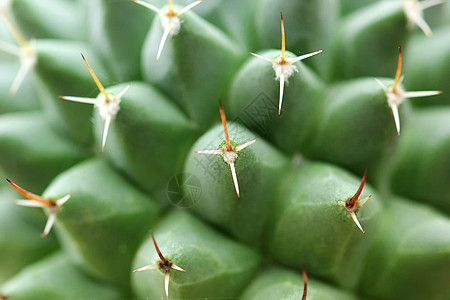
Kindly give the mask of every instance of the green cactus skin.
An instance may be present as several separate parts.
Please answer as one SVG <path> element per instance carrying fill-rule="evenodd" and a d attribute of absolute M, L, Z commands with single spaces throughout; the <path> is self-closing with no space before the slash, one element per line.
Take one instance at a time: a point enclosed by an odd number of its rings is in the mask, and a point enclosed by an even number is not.
<path fill-rule="evenodd" d="M 13 98 L 9 94 L 9 92 L 12 82 L 11 74 L 18 72 L 20 65 L 16 62 L 2 61 L 2 71 L 0 74 L 0 114 L 4 114 L 14 112 L 26 111 L 31 110 L 35 110 L 39 109 L 39 101 L 37 95 L 36 95 L 32 86 L 32 81 L 30 76 L 26 77 L 22 85 Z"/>
<path fill-rule="evenodd" d="M 289 80 L 289 84 L 285 84 L 281 113 L 281 117 L 277 115 L 279 103 L 279 82 L 275 80 L 275 73 L 270 63 L 257 58 L 249 58 L 234 78 L 226 105 L 230 108 L 230 117 L 238 120 L 254 131 L 271 141 L 279 148 L 289 153 L 294 153 L 305 147 L 304 143 L 308 140 L 308 136 L 314 133 L 312 120 L 317 107 L 321 104 L 325 88 L 324 84 L 312 70 L 300 62 L 294 64 L 298 71 Z M 280 55 L 281 50 L 270 50 L 257 54 L 274 59 Z M 286 51 L 286 57 L 296 57 L 291 53 Z M 321 59 L 318 57 L 310 59 Z"/>
<path fill-rule="evenodd" d="M 356 211 L 359 220 L 366 232 L 364 235 L 357 227 L 344 207 L 335 202 L 339 200 L 345 201 L 354 195 L 359 186 L 359 180 L 343 170 L 334 166 L 320 163 L 303 163 L 293 170 L 284 180 L 280 191 L 277 197 L 278 201 L 272 210 L 269 243 L 269 251 L 276 261 L 289 267 L 300 268 L 304 265 L 309 273 L 347 288 L 354 288 L 361 271 L 362 263 L 366 258 L 366 254 L 373 240 L 373 235 L 377 230 L 378 217 L 382 213 L 381 200 L 369 186 L 365 186 L 360 198 L 373 195 L 363 206 Z"/>
<path fill-rule="evenodd" d="M 142 66 L 145 78 L 170 96 L 179 106 L 183 108 L 199 128 L 206 129 L 210 126 L 217 114 L 217 99 L 223 98 L 227 82 L 243 57 L 244 52 L 239 48 L 235 42 L 214 26 L 189 11 L 179 17 L 183 20 L 179 34 L 168 38 L 159 61 L 155 64 L 160 39 L 163 31 L 159 17 L 154 20 L 143 47 Z M 201 72 L 196 72 L 201 65 Z"/>
<path fill-rule="evenodd" d="M 308 157 L 338 164 L 359 174 L 363 173 L 365 169 L 369 169 L 372 174 L 377 174 L 377 169 L 386 157 L 392 153 L 398 140 L 394 119 L 391 111 L 388 105 L 385 93 L 373 78 L 361 78 L 355 80 L 345 81 L 329 87 L 326 98 L 323 102 L 316 115 L 314 133 L 310 135 L 310 139 L 303 150 Z M 400 107 L 400 117 L 403 121 L 407 116 L 408 103 L 403 103 Z"/>
<path fill-rule="evenodd" d="M 105 154 L 111 162 L 137 182 L 145 189 L 153 194 L 162 203 L 167 203 L 167 184 L 172 177 L 182 171 L 184 159 L 198 134 L 191 122 L 186 118 L 185 114 L 174 105 L 162 94 L 154 88 L 146 83 L 140 82 L 131 82 L 130 88 L 122 98 L 120 105 L 120 110 L 111 124 L 105 149 Z M 96 146 L 100 149 L 105 121 L 96 112 L 95 121 L 96 135 L 97 139 Z M 120 85 L 107 88 L 107 91 L 119 92 L 127 85 Z"/>
<path fill-rule="evenodd" d="M 426 36 L 417 36 L 408 43 L 408 53 L 406 54 L 405 69 L 405 80 L 404 84 L 408 90 L 433 90 L 440 89 L 444 93 L 425 99 L 414 99 L 410 101 L 413 105 L 422 107 L 427 106 L 441 106 L 450 104 L 450 88 L 448 82 L 448 78 L 450 78 L 450 70 L 448 67 L 450 64 L 450 24 L 434 31 L 432 38 L 426 38 Z"/>
<path fill-rule="evenodd" d="M 0 21 L 0 35 L 3 41 L 7 43 L 14 44 L 16 43 L 11 33 L 8 25 L 7 22 L 2 21 L 1 23 Z M 12 54 L 4 51 L 0 51 L 0 57 L 2 64 L 7 63 L 13 61 L 17 61 L 17 57 L 12 56 Z M 10 73 L 8 78 L 10 82 L 11 85 L 13 78 Z"/>
<path fill-rule="evenodd" d="M 371 5 L 366 6 L 346 16 L 340 20 L 339 28 L 334 35 L 334 41 L 330 51 L 330 80 L 348 79 L 350 78 L 368 76 L 378 76 L 385 77 L 392 76 L 392 71 L 397 61 L 396 53 L 398 45 L 402 45 L 406 42 L 408 35 L 406 28 L 406 21 L 403 9 L 403 1 L 378 1 Z"/>
<path fill-rule="evenodd" d="M 74 295 L 81 299 L 117 300 L 124 299 L 124 295 L 111 286 L 109 286 L 102 282 L 86 276 L 82 271 L 78 269 L 65 257 L 63 253 L 57 253 L 22 270 L 22 272 L 12 278 L 2 286 L 2 293 L 10 299 L 21 300 L 42 298 L 45 299 L 55 299 L 68 300 L 73 299 Z"/>
<path fill-rule="evenodd" d="M 345 15 L 345 14 L 350 13 L 361 8 L 370 4 L 376 3 L 377 2 L 381 0 L 361 0 L 357 1 L 349 0 L 341 0 L 340 3 L 340 7 L 341 13 Z"/>
<path fill-rule="evenodd" d="M 400 195 L 434 205 L 450 215 L 450 192 L 448 188 L 448 180 L 450 177 L 450 159 L 448 155 L 450 148 L 450 108 L 445 108 L 437 108 L 423 109 L 414 113 L 414 120 L 405 131 L 395 157 L 393 161 L 391 170 L 390 187 L 393 192 Z M 411 161 L 416 162 L 411 165 Z"/>
<path fill-rule="evenodd" d="M 40 99 L 46 102 L 41 103 L 45 112 L 54 126 L 68 132 L 71 137 L 87 145 L 92 144 L 92 123 L 88 120 L 91 117 L 93 108 L 89 105 L 82 105 L 65 100 L 60 99 L 59 96 L 76 96 L 83 97 L 95 95 L 98 91 L 87 68 L 80 56 L 80 52 L 85 54 L 95 72 L 107 77 L 107 74 L 94 53 L 88 44 L 73 41 L 51 40 L 39 40 L 36 45 L 37 51 L 38 62 L 35 69 L 38 79 L 41 95 Z"/>
<path fill-rule="evenodd" d="M 0 265 L 2 266 L 0 270 L 0 284 L 2 284 L 25 267 L 41 259 L 50 254 L 58 247 L 56 237 L 50 236 L 45 239 L 40 238 L 40 234 L 45 223 L 45 218 L 41 210 L 35 209 L 29 209 L 17 206 L 13 203 L 18 194 L 13 192 L 10 187 L 1 185 L 0 190 L 0 238 Z M 14 227 L 14 231 L 9 230 Z"/>
<path fill-rule="evenodd" d="M 245 1 L 237 0 L 229 0 L 225 1 L 205 1 L 195 9 L 198 14 L 211 23 L 219 28 L 235 40 L 240 47 L 246 50 L 258 47 L 258 41 L 254 24 L 254 20 L 257 13 L 254 8 L 259 5 L 260 0 L 249 0 Z M 202 10 L 206 7 L 207 12 L 203 13 Z M 239 10 L 235 9 L 239 6 Z"/>
<path fill-rule="evenodd" d="M 194 153 L 194 151 L 212 149 L 219 149 L 224 140 L 223 125 L 217 125 L 201 137 L 192 147 L 184 169 L 185 174 L 192 174 L 201 181 L 201 194 L 192 210 L 207 220 L 226 230 L 239 239 L 258 247 L 262 246 L 272 199 L 283 174 L 287 170 L 288 160 L 284 155 L 275 149 L 262 139 L 258 139 L 255 143 L 239 152 L 235 162 L 236 172 L 240 190 L 240 198 L 238 198 L 233 182 L 230 167 L 220 155 L 209 155 Z M 238 145 L 252 140 L 256 137 L 245 128 L 233 122 L 228 122 L 230 140 Z M 184 186 L 185 190 L 190 187 Z"/>
<path fill-rule="evenodd" d="M 34 1 L 32 0 L 13 0 L 11 10 L 21 30 L 26 33 L 30 38 L 43 39 L 57 39 L 78 40 L 83 38 L 83 33 L 80 15 L 79 4 L 74 1 L 66 0 L 57 0 L 59 1 L 47 0 Z"/>
<path fill-rule="evenodd" d="M 82 163 L 61 174 L 45 191 L 45 197 L 56 199 L 71 192 L 72 196 L 59 213 L 56 223 L 58 236 L 62 241 L 64 247 L 74 261 L 93 274 L 105 280 L 112 282 L 118 287 L 128 290 L 129 284 L 131 261 L 138 246 L 151 226 L 156 220 L 159 210 L 158 206 L 146 195 L 132 185 L 118 174 L 105 161 L 94 159 Z"/>
<path fill-rule="evenodd" d="M 185 272 L 171 271 L 169 290 L 170 299 L 237 297 L 255 274 L 261 262 L 261 258 L 258 253 L 244 246 L 233 241 L 205 225 L 189 214 L 179 211 L 174 211 L 161 220 L 153 231 L 162 254 L 178 266 L 183 268 Z M 164 295 L 164 273 L 159 270 L 148 270 L 132 274 L 132 283 L 138 297 L 147 297 L 151 299 L 157 299 Z M 134 269 L 150 264 L 158 263 L 159 258 L 155 250 L 152 239 L 148 238 L 143 244 L 139 250 L 133 263 Z"/>
<path fill-rule="evenodd" d="M 326 58 L 329 54 L 328 50 L 333 36 L 333 31 L 337 24 L 338 18 L 338 1 L 334 0 L 321 0 L 311 1 L 307 0 L 289 1 L 281 1 L 261 0 L 257 10 L 255 21 L 255 25 L 260 43 L 260 48 L 280 48 L 280 12 L 282 12 L 285 20 L 286 32 L 286 47 L 298 55 L 303 54 L 323 49 L 325 57 L 304 62 L 309 66 L 313 66 L 324 78 L 329 71 Z"/>
<path fill-rule="evenodd" d="M 435 32 L 434 27 L 438 30 L 442 29 L 448 26 L 449 22 L 448 22 L 450 15 L 450 3 L 446 1 L 438 5 L 429 8 L 424 11 L 424 15 L 425 19 L 430 27 L 433 29 L 433 36 Z"/>
<path fill-rule="evenodd" d="M 15 75 L 26 58 L 0 52 L 0 175 L 9 178 L 31 191 L 53 199 L 72 193 L 72 197 L 60 210 L 50 237 L 39 239 L 45 221 L 41 210 L 13 206 L 12 187 L 2 180 L 0 186 L 10 192 L 1 197 L 0 236 L 0 298 L 19 299 L 111 299 L 164 298 L 164 273 L 160 270 L 132 271 L 159 261 L 149 230 L 155 234 L 163 255 L 186 270 L 171 272 L 170 299 L 232 298 L 237 299 L 300 299 L 304 287 L 300 273 L 303 265 L 311 279 L 307 299 L 450 299 L 448 215 L 449 189 L 448 158 L 448 28 L 450 2 L 425 10 L 424 18 L 435 34 L 426 40 L 419 28 L 408 30 L 403 1 L 302 0 L 207 0 L 181 16 L 180 34 L 169 37 L 157 64 L 155 60 L 162 33 L 161 16 L 130 0 L 13 0 L 7 10 L 27 41 L 36 38 L 37 63 L 13 98 L 7 95 Z M 299 55 L 322 49 L 322 54 L 295 65 L 299 69 L 285 86 L 281 116 L 277 114 L 279 83 L 270 63 L 252 58 L 248 52 L 280 56 L 280 35 L 280 11 L 284 18 L 288 55 Z M 96 107 L 64 100 L 58 96 L 95 97 L 99 91 L 79 54 L 83 54 L 109 93 L 116 93 L 131 84 L 110 127 L 105 149 L 101 153 L 101 140 L 105 123 Z M 372 77 L 378 77 L 387 87 L 392 83 L 400 45 L 404 51 L 402 88 L 409 91 L 444 90 L 443 94 L 433 98 L 408 101 L 400 106 L 402 133 L 398 135 L 385 93 Z M 223 101 L 229 122 L 232 145 L 262 137 L 239 153 L 236 166 L 241 195 L 237 196 L 229 166 L 219 155 L 207 156 L 193 151 L 219 148 L 224 139 L 217 112 L 217 100 Z M 355 214 L 366 232 L 362 233 L 342 203 L 354 195 L 367 168 L 367 184 L 359 198 L 374 194 Z M 179 197 L 190 195 L 194 200 L 189 208 L 171 198 L 172 189 L 182 177 L 194 179 L 177 187 Z M 15 45 L 19 44 L 0 17 L 0 40 Z M 258 115 L 251 108 L 261 97 L 274 107 Z M 175 11 L 196 0 L 173 0 Z M 168 0 L 143 0 L 160 8 L 167 7 Z M 204 159 L 214 165 L 203 167 L 197 162 Z M 57 249 L 59 242 L 61 253 L 43 260 Z M 2 13 L 8 1 L 0 1 Z"/>
<path fill-rule="evenodd" d="M 304 286 L 303 283 L 303 279 L 301 275 L 287 269 L 277 268 L 271 268 L 258 275 L 239 298 L 239 299 L 246 300 L 274 299 L 295 300 L 302 299 Z M 308 275 L 307 284 L 307 295 L 306 299 L 311 300 L 321 300 L 325 299 L 330 300 L 336 299 L 337 300 L 357 300 L 356 296 L 343 290 L 340 290 L 309 277 Z"/>
<path fill-rule="evenodd" d="M 55 131 L 50 125 L 45 117 L 39 112 L 25 112 L 3 115 L 0 121 L 0 166 L 11 180 L 18 182 L 23 186 L 35 193 L 41 193 L 52 179 L 57 176 L 61 172 L 88 157 L 89 153 L 73 141 Z"/>
<path fill-rule="evenodd" d="M 368 254 L 368 258 L 363 275 L 360 279 L 360 289 L 364 294 L 378 298 L 389 299 L 407 298 L 412 299 L 446 299 L 445 295 L 449 294 L 448 278 L 450 278 L 450 222 L 448 217 L 422 204 L 415 204 L 410 201 L 396 197 L 391 197 L 389 202 L 384 209 L 383 219 L 374 244 Z"/>
<path fill-rule="evenodd" d="M 120 82 L 132 80 L 139 80 L 141 77 L 140 58 L 142 46 L 152 20 L 153 14 L 137 5 L 131 5 L 125 1 L 118 2 L 107 0 L 96 0 L 89 1 L 88 8 L 91 12 L 96 12 L 90 25 L 90 34 L 89 39 L 100 51 L 103 57 L 107 62 L 115 79 Z"/>

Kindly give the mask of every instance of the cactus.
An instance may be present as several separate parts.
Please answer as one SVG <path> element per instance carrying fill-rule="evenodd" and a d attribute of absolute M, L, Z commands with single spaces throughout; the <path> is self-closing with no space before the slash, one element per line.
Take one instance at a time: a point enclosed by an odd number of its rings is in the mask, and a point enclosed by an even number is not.
<path fill-rule="evenodd" d="M 450 295 L 450 158 L 449 62 L 450 2 L 435 0 L 283 0 L 201 0 L 92 0 L 7 0 L 0 2 L 0 174 L 5 180 L 0 181 L 0 300 L 35 299 L 310 299 L 448 299 Z M 430 99 L 405 99 L 430 95 Z"/>

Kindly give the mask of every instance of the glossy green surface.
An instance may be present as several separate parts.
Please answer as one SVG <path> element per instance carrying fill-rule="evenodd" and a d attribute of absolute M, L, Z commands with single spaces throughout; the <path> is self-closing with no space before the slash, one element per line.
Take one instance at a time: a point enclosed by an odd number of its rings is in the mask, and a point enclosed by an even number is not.
<path fill-rule="evenodd" d="M 54 227 L 46 239 L 40 238 L 49 209 L 15 207 L 10 195 L 0 194 L 2 202 L 0 236 L 0 280 L 10 282 L 0 286 L 0 296 L 34 299 L 160 299 L 164 296 L 164 275 L 160 269 L 133 273 L 134 269 L 159 262 L 149 231 L 153 232 L 164 255 L 187 271 L 172 271 L 170 283 L 170 299 L 300 299 L 303 289 L 301 270 L 304 265 L 311 281 L 307 299 L 448 299 L 450 280 L 448 254 L 448 200 L 449 191 L 447 117 L 448 22 L 449 2 L 424 10 L 424 18 L 434 33 L 429 39 L 416 25 L 408 29 L 403 0 L 387 1 L 309 0 L 206 0 L 173 0 L 174 12 L 189 4 L 199 4 L 180 16 L 180 33 L 168 37 L 159 61 L 155 62 L 163 31 L 165 12 L 154 12 L 130 0 L 60 0 L 56 1 L 13 0 L 0 2 L 0 174 L 35 193 L 57 199 L 71 192 L 72 198 L 60 208 Z M 82 52 L 108 92 L 116 94 L 131 83 L 112 122 L 103 153 L 101 143 L 105 123 L 97 106 L 63 100 L 58 96 L 97 97 L 100 93 L 79 53 Z M 281 48 L 280 13 L 283 13 L 288 58 L 322 49 L 322 53 L 294 65 L 298 69 L 285 85 L 281 116 L 277 116 L 279 85 L 271 63 L 251 56 L 250 51 L 276 58 Z M 427 99 L 406 100 L 400 106 L 401 134 L 397 136 L 393 115 L 383 89 L 373 80 L 375 76 L 388 86 L 394 82 L 399 46 L 403 47 L 402 88 L 409 91 L 444 90 L 444 94 Z M 2 16 L 10 14 L 26 39 L 36 37 L 37 64 L 13 98 L 6 95 L 20 67 L 20 50 L 3 43 L 18 45 Z M 225 142 L 218 109 L 218 100 L 223 102 L 233 147 L 258 137 L 258 141 L 240 152 L 235 162 L 241 197 L 237 197 L 229 166 L 220 155 L 195 154 L 195 150 L 218 149 Z M 355 212 L 366 233 L 362 233 L 340 202 L 355 194 L 364 171 L 368 171 L 367 183 L 360 198 L 374 195 Z M 43 260 L 39 259 L 60 242 L 63 258 Z M 158 9 L 169 9 L 168 0 L 142 0 Z M 11 278 L 26 265 L 32 270 Z M 13 191 L 4 179 L 0 186 Z M 425 110 L 428 101 L 435 109 Z M 104 280 L 115 286 L 105 288 Z M 67 261 L 76 264 L 77 272 Z"/>
<path fill-rule="evenodd" d="M 15 193 L 13 187 L 9 186 L 2 186 L 0 189 L 0 264 L 2 266 L 0 270 L 0 284 L 2 284 L 25 267 L 49 255 L 58 248 L 57 242 L 55 236 L 49 236 L 44 239 L 40 235 L 43 231 L 46 220 L 42 209 L 21 207 L 14 203 L 15 198 L 21 198 L 18 193 Z M 2 176 L 1 180 L 6 182 Z"/>
<path fill-rule="evenodd" d="M 325 86 L 320 78 L 302 62 L 293 64 L 297 71 L 288 79 L 284 87 L 284 93 L 282 101 L 281 114 L 278 115 L 279 104 L 280 82 L 275 80 L 276 76 L 271 63 L 267 61 L 250 56 L 234 78 L 226 105 L 229 109 L 231 118 L 244 124 L 250 129 L 276 144 L 278 148 L 289 153 L 295 153 L 304 147 L 314 130 L 312 122 L 323 99 L 325 91 Z M 281 55 L 281 50 L 267 50 L 269 51 L 258 52 L 258 54 L 270 59 L 276 59 Z M 320 60 L 322 54 L 304 60 Z M 291 58 L 297 57 L 292 53 L 287 51 L 286 57 Z"/>
<path fill-rule="evenodd" d="M 201 129 L 207 129 L 215 119 L 217 108 L 217 100 L 223 98 L 227 86 L 227 82 L 246 54 L 237 44 L 220 30 L 191 12 L 187 12 L 180 17 L 182 21 L 180 31 L 177 35 L 168 38 L 159 61 L 156 63 L 157 52 L 163 31 L 159 18 L 155 19 L 146 38 L 142 54 L 142 67 L 145 79 L 152 83 L 170 96 L 187 114 L 192 121 Z"/>
<path fill-rule="evenodd" d="M 359 199 L 372 195 L 370 199 L 356 211 L 358 219 L 366 233 L 362 233 L 350 216 L 345 207 L 336 203 L 336 201 L 345 201 L 352 197 L 359 188 L 361 180 L 350 174 L 346 171 L 331 165 L 305 162 L 297 167 L 285 178 L 277 196 L 278 200 L 272 211 L 269 242 L 269 251 L 276 261 L 284 265 L 300 269 L 303 265 L 309 273 L 347 288 L 355 288 L 369 248 L 377 231 L 378 220 L 382 212 L 382 199 L 366 184 Z"/>
<path fill-rule="evenodd" d="M 125 289 L 129 289 L 129 271 L 135 251 L 149 229 L 156 220 L 159 213 L 159 207 L 147 196 L 126 180 L 105 162 L 101 160 L 93 159 L 82 163 L 68 170 L 59 176 L 46 190 L 44 196 L 57 199 L 71 192 L 72 196 L 61 209 L 56 224 L 58 237 L 61 241 L 66 252 L 70 253 L 71 259 L 96 276 L 113 283 L 118 287 Z"/>
<path fill-rule="evenodd" d="M 52 128 L 48 122 L 47 118 L 39 112 L 24 112 L 4 115 L 0 118 L 0 166 L 11 180 L 35 193 L 41 193 L 53 178 L 60 173 L 88 156 L 89 152 L 78 144 L 66 136 L 61 135 Z"/>
<path fill-rule="evenodd" d="M 450 275 L 450 221 L 448 217 L 422 204 L 412 203 L 408 200 L 397 197 L 390 197 L 389 202 L 384 211 L 382 224 L 373 247 L 369 252 L 366 266 L 360 282 L 360 290 L 366 294 L 377 298 L 390 299 L 406 298 L 413 299 L 445 299 L 449 292 L 448 279 Z"/>
<path fill-rule="evenodd" d="M 450 193 L 448 185 L 448 180 L 450 177 L 450 158 L 448 154 L 450 150 L 450 109 L 446 107 L 444 108 L 435 108 L 423 109 L 414 113 L 414 120 L 405 131 L 397 153 L 393 160 L 392 171 L 390 179 L 390 188 L 394 193 L 426 203 L 428 203 L 440 209 L 450 215 Z M 412 160 L 416 163 L 411 164 Z"/>
<path fill-rule="evenodd" d="M 120 293 L 113 287 L 86 276 L 83 272 L 70 263 L 63 253 L 58 253 L 26 268 L 20 273 L 5 284 L 2 288 L 4 295 L 13 299 L 22 300 L 43 298 L 46 299 L 55 299 L 68 300 L 73 299 L 74 295 L 81 299 L 94 299 L 105 300 L 124 299 L 124 295 Z"/>
<path fill-rule="evenodd" d="M 240 240 L 251 244 L 257 247 L 263 246 L 269 214 L 277 187 L 288 167 L 288 159 L 265 141 L 259 138 L 255 143 L 238 152 L 235 162 L 235 166 L 240 193 L 238 198 L 234 185 L 230 166 L 226 163 L 221 155 L 211 155 L 196 153 L 194 151 L 219 149 L 224 141 L 223 125 L 216 125 L 199 139 L 190 150 L 184 170 L 184 174 L 189 174 L 198 179 L 200 188 L 199 195 L 194 198 L 192 210 L 203 218 L 224 229 Z M 228 121 L 228 128 L 231 141 L 239 145 L 249 142 L 257 137 L 242 126 Z M 185 194 L 189 193 L 190 185 L 183 185 Z"/>
<path fill-rule="evenodd" d="M 122 98 L 119 111 L 116 117 L 111 123 L 105 147 L 104 154 L 110 161 L 163 203 L 167 203 L 167 185 L 172 178 L 182 172 L 184 161 L 193 142 L 199 134 L 183 112 L 177 107 L 165 96 L 149 84 L 142 82 L 132 82 L 130 88 Z M 105 122 L 96 111 L 94 123 L 96 131 L 96 148 L 100 150 Z M 107 92 L 118 93 L 125 88 L 126 84 L 107 88 Z"/>
<path fill-rule="evenodd" d="M 374 3 L 366 6 L 347 15 L 340 19 L 338 28 L 333 35 L 334 41 L 330 51 L 331 53 L 329 62 L 330 74 L 329 79 L 336 80 L 367 76 L 373 76 L 386 77 L 395 75 L 395 69 L 399 45 L 404 45 L 408 36 L 408 32 L 406 28 L 406 20 L 403 8 L 403 1 L 373 1 Z"/>
<path fill-rule="evenodd" d="M 287 269 L 277 268 L 271 268 L 259 274 L 240 297 L 239 299 L 246 300 L 274 299 L 293 300 L 300 300 L 304 294 L 304 287 L 302 275 Z M 343 290 L 340 290 L 309 277 L 307 280 L 306 299 L 311 300 L 356 299 L 355 296 Z"/>
<path fill-rule="evenodd" d="M 398 141 L 393 115 L 388 105 L 385 93 L 373 78 L 361 78 L 356 80 L 346 81 L 330 86 L 315 119 L 315 126 L 308 142 L 304 148 L 304 153 L 311 158 L 335 163 L 361 175 L 367 168 L 374 174 L 386 158 L 392 153 Z M 403 109 L 409 106 L 405 103 L 399 107 L 401 120 L 405 120 L 408 116 L 407 112 Z M 386 80 L 384 84 L 389 85 L 392 81 Z"/>
<path fill-rule="evenodd" d="M 161 251 L 166 258 L 185 270 L 185 272 L 173 270 L 170 277 L 169 294 L 171 299 L 208 298 L 237 297 L 255 274 L 261 262 L 261 258 L 258 253 L 224 236 L 189 214 L 181 211 L 175 211 L 166 216 L 157 226 L 154 230 L 155 238 Z M 139 272 L 133 273 L 132 281 L 135 292 L 140 297 L 147 297 L 151 299 L 156 299 L 164 296 L 164 273 L 160 270 L 146 270 Z M 134 269 L 159 262 L 159 258 L 155 250 L 151 236 L 140 247 L 133 264 Z"/>

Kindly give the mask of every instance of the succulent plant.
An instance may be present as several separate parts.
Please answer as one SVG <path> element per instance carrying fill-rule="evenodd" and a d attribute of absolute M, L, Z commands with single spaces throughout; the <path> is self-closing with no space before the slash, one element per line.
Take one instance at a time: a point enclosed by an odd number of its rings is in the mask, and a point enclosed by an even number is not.
<path fill-rule="evenodd" d="M 0 175 L 5 179 L 0 182 L 0 300 L 35 299 L 373 299 L 450 299 L 450 89 L 450 2 L 435 0 L 287 0 L 281 1 L 259 0 L 168 0 L 0 0 Z M 434 97 L 404 101 L 409 96 L 429 95 Z M 21 207 L 15 204 L 45 208 L 41 210 Z"/>

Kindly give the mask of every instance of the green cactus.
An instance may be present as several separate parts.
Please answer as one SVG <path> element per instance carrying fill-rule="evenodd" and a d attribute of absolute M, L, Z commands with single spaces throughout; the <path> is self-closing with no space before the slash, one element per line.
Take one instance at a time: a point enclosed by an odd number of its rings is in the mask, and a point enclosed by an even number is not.
<path fill-rule="evenodd" d="M 9 0 L 0 2 L 0 163 L 0 207 L 0 299 L 255 299 L 449 299 L 450 295 L 450 113 L 449 66 L 450 2 L 405 0 L 203 0 L 91 0 Z M 431 95 L 430 99 L 406 99 Z"/>

